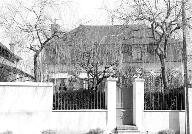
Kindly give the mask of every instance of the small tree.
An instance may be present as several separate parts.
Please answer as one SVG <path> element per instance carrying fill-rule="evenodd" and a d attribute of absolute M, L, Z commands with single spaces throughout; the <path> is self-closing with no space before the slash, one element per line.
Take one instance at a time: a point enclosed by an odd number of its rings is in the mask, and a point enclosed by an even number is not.
<path fill-rule="evenodd" d="M 89 42 L 88 39 L 87 39 L 82 36 L 80 44 L 76 43 L 73 43 L 72 48 L 73 46 L 72 52 L 73 56 L 71 57 L 72 59 L 72 63 L 74 66 L 75 70 L 86 72 L 88 77 L 88 88 L 91 89 L 98 89 L 98 87 L 104 79 L 111 77 L 117 77 L 119 68 L 122 62 L 121 44 L 119 41 L 118 36 L 114 36 L 108 35 L 110 36 L 105 35 L 100 41 L 101 42 Z M 110 42 L 106 42 L 107 40 L 111 40 Z"/>
<path fill-rule="evenodd" d="M 0 17 L 1 25 L 5 30 L 6 34 L 10 37 L 12 42 L 14 43 L 16 42 L 20 42 L 25 41 L 23 42 L 27 44 L 21 44 L 33 51 L 34 53 L 33 57 L 34 61 L 34 75 L 35 81 L 38 81 L 37 74 L 38 76 L 38 58 L 40 53 L 41 53 L 45 46 L 46 46 L 57 37 L 60 38 L 58 31 L 54 26 L 52 30 L 51 27 L 53 23 L 52 19 L 49 15 L 47 11 L 52 9 L 57 6 L 56 5 L 55 1 L 51 0 L 42 0 L 38 1 L 34 1 L 34 3 L 27 5 L 18 1 L 17 0 L 16 5 L 8 5 L 3 8 L 2 11 L 3 12 Z"/>

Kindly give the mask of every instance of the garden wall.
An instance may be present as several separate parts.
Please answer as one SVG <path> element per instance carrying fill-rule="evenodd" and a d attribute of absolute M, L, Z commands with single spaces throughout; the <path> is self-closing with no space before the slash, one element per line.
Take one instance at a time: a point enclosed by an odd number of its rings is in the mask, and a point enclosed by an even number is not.
<path fill-rule="evenodd" d="M 90 131 L 88 130 L 92 128 L 97 128 L 99 127 L 104 129 L 106 126 L 107 110 L 94 110 L 72 111 L 56 111 L 52 112 L 53 90 L 53 85 L 50 83 L 34 83 L 30 82 L 26 83 L 2 83 L 1 81 L 0 86 L 0 133 L 7 131 L 11 131 L 15 134 L 41 134 L 42 131 L 50 129 L 52 130 L 56 130 L 68 133 L 78 133 Z"/>
<path fill-rule="evenodd" d="M 184 134 L 185 132 L 185 111 L 180 111 L 162 110 L 161 111 L 155 110 L 145 110 L 144 112 L 143 119 L 144 131 L 153 132 L 157 132 L 161 130 L 170 129 L 174 130 L 176 133 L 177 134 Z"/>
<path fill-rule="evenodd" d="M 87 132 L 91 129 L 100 128 L 109 131 L 113 130 L 116 126 L 116 80 L 108 80 L 107 99 L 107 110 L 85 110 L 63 111 L 52 111 L 53 93 L 53 85 L 50 83 L 20 83 L 5 83 L 1 82 L 0 85 L 0 133 L 7 131 L 11 131 L 15 134 L 41 134 L 41 132 L 48 129 L 61 131 L 63 133 L 83 133 Z M 133 112 L 133 123 L 138 127 L 140 131 L 145 132 L 156 132 L 160 130 L 167 129 L 172 129 L 181 134 L 185 132 L 185 111 L 150 111 L 144 110 L 144 80 L 137 79 L 133 85 Z M 192 88 L 189 88 L 189 101 L 190 117 L 191 117 L 192 105 Z M 192 117 L 190 119 L 190 130 L 192 133 Z"/>
<path fill-rule="evenodd" d="M 73 110 L 75 111 L 67 111 L 53 112 L 50 117 L 49 122 L 52 122 L 49 128 L 53 129 L 54 130 L 58 130 L 62 132 L 63 133 L 69 133 L 79 134 L 88 132 L 91 129 L 95 129 L 99 128 L 103 130 L 106 130 L 107 118 L 107 110 L 81 110 L 83 111 L 77 110 Z"/>
<path fill-rule="evenodd" d="M 176 133 L 177 134 L 185 134 L 185 111 L 183 110 L 173 110 L 175 111 L 165 110 L 166 111 L 162 110 L 144 110 L 143 115 L 143 125 L 144 131 L 153 132 L 157 132 L 160 130 L 169 129 L 173 129 Z M 190 129 L 190 133 L 192 133 L 192 97 L 192 89 L 190 84 L 190 87 L 188 91 L 189 93 L 189 113 Z"/>

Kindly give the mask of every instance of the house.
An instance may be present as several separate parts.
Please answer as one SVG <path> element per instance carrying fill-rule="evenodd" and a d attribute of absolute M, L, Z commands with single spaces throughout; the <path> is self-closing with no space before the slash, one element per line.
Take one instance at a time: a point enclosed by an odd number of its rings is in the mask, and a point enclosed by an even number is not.
<path fill-rule="evenodd" d="M 136 78 L 133 82 L 133 87 L 128 83 L 122 84 L 119 88 L 118 86 L 116 78 L 110 78 L 105 81 L 107 81 L 107 88 L 103 90 L 70 90 L 58 92 L 54 92 L 52 83 L 33 83 L 21 84 L 16 83 L 9 85 L 1 84 L 2 93 L 0 98 L 2 103 L 1 107 L 1 118 L 2 118 L 0 131 L 10 130 L 14 133 L 25 133 L 29 130 L 30 133 L 40 133 L 53 132 L 50 130 L 55 130 L 61 133 L 87 133 L 90 129 L 99 130 L 95 128 L 101 128 L 107 134 L 111 133 L 115 134 L 120 133 L 156 133 L 161 130 L 168 129 L 173 129 L 177 133 L 185 133 L 185 111 L 179 110 L 174 111 L 172 110 L 144 110 L 145 101 L 144 100 L 144 79 Z M 146 70 L 150 71 L 151 69 L 158 70 L 158 62 L 155 58 L 154 51 L 155 42 L 150 37 L 147 31 L 147 27 L 139 27 L 134 25 L 128 28 L 133 28 L 133 30 L 137 36 L 131 36 L 131 34 L 126 34 L 125 30 L 120 31 L 120 28 L 125 26 L 81 26 L 69 32 L 67 40 L 63 39 L 57 40 L 44 49 L 44 54 L 42 57 L 44 74 L 48 76 L 49 79 L 54 81 L 56 86 L 62 87 L 64 83 L 65 78 L 69 78 L 70 82 L 77 79 L 71 79 L 71 76 L 73 68 L 68 63 L 69 58 L 75 54 L 68 50 L 74 50 L 72 42 L 79 45 L 87 43 L 88 44 L 97 42 L 101 43 L 112 44 L 116 42 L 124 47 L 123 50 L 122 66 L 126 69 L 130 66 L 145 67 Z M 170 59 L 166 62 L 175 66 L 180 65 L 180 58 L 175 48 L 171 47 L 169 49 Z M 80 72 L 79 77 L 86 78 L 85 74 Z M 116 38 L 111 38 L 112 35 L 120 36 L 117 41 Z M 134 37 L 130 42 L 127 37 Z M 145 40 L 142 36 L 146 36 L 149 37 Z M 64 55 L 60 55 L 60 51 L 64 52 Z M 141 37 L 138 35 L 141 32 Z M 174 42 L 170 45 L 175 45 Z M 152 98 L 155 99 L 160 96 Z M 18 86 L 22 86 L 19 89 Z M 150 67 L 153 65 L 154 68 Z M 191 100 L 189 104 L 191 105 Z M 14 116 L 19 114 L 19 116 Z"/>
<path fill-rule="evenodd" d="M 131 76 L 133 72 L 132 68 L 141 68 L 148 72 L 159 73 L 161 68 L 160 63 L 158 57 L 155 53 L 156 44 L 152 37 L 151 29 L 145 25 L 116 25 L 100 26 L 84 25 L 80 25 L 80 26 L 68 32 L 66 40 L 61 39 L 57 40 L 48 46 L 44 49 L 43 64 L 44 72 L 45 76 L 49 76 L 46 78 L 55 83 L 55 85 L 61 87 L 66 83 L 66 78 L 71 78 L 71 73 L 74 69 L 74 65 L 68 63 L 74 62 L 72 57 L 77 53 L 73 46 L 80 47 L 88 46 L 91 44 L 95 44 L 104 45 L 104 49 L 113 44 L 119 44 L 122 48 L 122 52 L 121 67 L 124 73 Z M 133 125 L 133 93 L 132 82 L 128 79 L 124 79 L 120 79 L 116 89 L 116 120 L 117 126 L 126 125 Z M 172 69 L 179 71 L 182 69 L 182 64 L 181 51 L 182 43 L 176 39 L 172 39 L 168 44 L 167 50 L 166 66 Z M 82 71 L 78 74 L 80 78 L 88 78 L 87 74 Z M 82 87 L 86 88 L 86 84 L 82 80 L 81 83 Z M 54 96 L 56 102 L 57 95 Z M 93 99 L 98 97 L 93 95 Z M 72 110 L 77 108 L 72 106 Z M 99 94 L 103 94 L 103 92 L 99 92 Z M 96 101 L 92 103 L 97 104 Z M 93 107 L 97 109 L 99 107 Z M 100 106 L 104 109 L 105 107 Z M 69 108 L 65 110 L 70 110 Z M 56 106 L 56 104 L 53 105 Z M 90 107 L 87 108 L 90 109 Z"/>
<path fill-rule="evenodd" d="M 123 56 L 122 61 L 122 70 L 126 70 L 130 66 L 142 68 L 149 72 L 158 72 L 161 68 L 158 56 L 155 53 L 155 49 L 156 47 L 154 39 L 152 37 L 151 29 L 145 25 L 117 25 L 99 26 L 85 25 L 81 25 L 67 33 L 67 40 L 64 41 L 63 38 L 54 42 L 49 46 L 45 48 L 44 53 L 43 62 L 44 74 L 49 75 L 49 78 L 60 77 L 74 68 L 67 63 L 73 55 L 73 44 L 78 44 L 75 46 L 80 46 L 92 44 L 96 43 L 108 45 L 116 43 L 122 45 L 122 52 Z M 182 42 L 174 39 L 169 42 L 167 50 L 166 67 L 167 65 L 170 69 L 174 68 L 176 70 L 181 70 L 182 66 L 182 61 L 181 52 Z"/>
<path fill-rule="evenodd" d="M 0 44 L 0 70 L 1 74 L 0 78 L 0 82 L 7 82 L 20 81 L 24 81 L 29 80 L 30 82 L 33 78 L 34 77 L 29 74 L 23 71 L 17 67 L 19 63 L 20 59 L 21 60 L 23 59 L 15 54 L 14 53 L 14 44 L 10 44 L 10 50 L 5 46 L 1 43 Z"/>

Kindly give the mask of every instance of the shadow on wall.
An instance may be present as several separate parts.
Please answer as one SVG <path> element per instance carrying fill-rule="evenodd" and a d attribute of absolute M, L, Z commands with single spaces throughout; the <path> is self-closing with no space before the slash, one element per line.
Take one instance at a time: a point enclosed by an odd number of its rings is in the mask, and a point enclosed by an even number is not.
<path fill-rule="evenodd" d="M 175 132 L 175 134 L 180 134 L 180 114 L 179 113 L 181 112 L 169 112 L 169 128 L 170 130 L 174 130 Z"/>
<path fill-rule="evenodd" d="M 0 134 L 13 134 L 13 132 L 11 131 L 7 131 L 3 132 L 1 133 L 0 131 Z"/>

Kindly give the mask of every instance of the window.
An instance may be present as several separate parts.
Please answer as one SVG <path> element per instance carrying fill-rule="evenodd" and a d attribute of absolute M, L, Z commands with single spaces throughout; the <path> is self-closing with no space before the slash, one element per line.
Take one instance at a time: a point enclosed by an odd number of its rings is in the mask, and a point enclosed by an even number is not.
<path fill-rule="evenodd" d="M 129 55 L 127 56 L 132 56 L 132 46 L 127 44 L 122 44 L 122 53 L 127 53 Z"/>
<path fill-rule="evenodd" d="M 142 60 L 142 54 L 141 47 L 135 47 L 132 54 L 133 58 L 133 60 Z"/>
<path fill-rule="evenodd" d="M 2 50 L 3 50 L 1 46 L 0 48 L 0 54 L 2 54 Z"/>
<path fill-rule="evenodd" d="M 149 44 L 147 47 L 147 52 L 151 54 L 152 55 L 156 54 L 155 53 L 154 45 L 153 44 Z"/>

